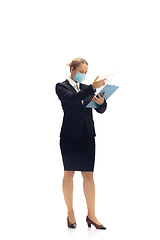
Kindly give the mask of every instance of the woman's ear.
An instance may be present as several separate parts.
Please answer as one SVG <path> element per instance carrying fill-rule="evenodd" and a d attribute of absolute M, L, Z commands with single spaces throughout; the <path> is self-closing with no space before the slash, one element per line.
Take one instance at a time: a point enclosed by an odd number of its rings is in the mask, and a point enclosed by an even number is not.
<path fill-rule="evenodd" d="M 73 72 L 74 71 L 74 67 L 72 66 L 71 68 L 71 72 Z"/>

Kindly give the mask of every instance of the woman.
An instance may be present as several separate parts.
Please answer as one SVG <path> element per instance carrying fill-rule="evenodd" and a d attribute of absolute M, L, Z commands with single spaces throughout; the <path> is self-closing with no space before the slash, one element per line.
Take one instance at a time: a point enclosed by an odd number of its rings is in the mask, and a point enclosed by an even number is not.
<path fill-rule="evenodd" d="M 97 220 L 95 213 L 95 186 L 93 177 L 95 157 L 95 132 L 93 119 L 92 112 L 92 108 L 86 108 L 86 105 L 92 100 L 98 104 L 97 112 L 102 113 L 106 110 L 107 104 L 104 98 L 105 92 L 102 97 L 99 94 L 97 98 L 94 94 L 96 91 L 96 89 L 101 87 L 105 84 L 104 81 L 106 79 L 98 80 L 99 76 L 95 79 L 91 85 L 87 85 L 80 83 L 85 80 L 88 69 L 88 64 L 86 60 L 82 58 L 76 58 L 69 64 L 70 68 L 71 76 L 63 82 L 56 84 L 56 92 L 61 102 L 64 113 L 63 122 L 60 135 L 60 146 L 63 162 L 64 167 L 63 190 L 64 197 L 67 207 L 68 211 L 68 215 L 67 222 L 69 228 L 76 228 L 76 224 L 75 219 L 73 208 L 73 178 L 75 171 L 81 171 L 83 179 L 83 187 L 87 205 L 88 209 L 88 215 L 86 219 L 88 226 L 94 225 L 98 229 L 107 229 Z"/>

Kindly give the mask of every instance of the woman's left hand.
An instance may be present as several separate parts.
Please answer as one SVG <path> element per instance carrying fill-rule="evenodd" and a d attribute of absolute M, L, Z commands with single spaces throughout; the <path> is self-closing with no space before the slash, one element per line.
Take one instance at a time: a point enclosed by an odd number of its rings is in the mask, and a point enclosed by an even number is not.
<path fill-rule="evenodd" d="M 104 103 L 104 99 L 105 93 L 103 93 L 102 98 L 98 92 L 98 98 L 95 96 L 91 99 L 99 105 L 102 105 Z"/>

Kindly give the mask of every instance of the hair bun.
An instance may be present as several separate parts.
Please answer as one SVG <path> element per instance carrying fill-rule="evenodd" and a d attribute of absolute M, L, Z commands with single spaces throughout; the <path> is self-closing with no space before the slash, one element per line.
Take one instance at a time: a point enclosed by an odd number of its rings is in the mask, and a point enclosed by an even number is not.
<path fill-rule="evenodd" d="M 66 66 L 70 66 L 70 65 L 69 61 L 66 65 Z"/>

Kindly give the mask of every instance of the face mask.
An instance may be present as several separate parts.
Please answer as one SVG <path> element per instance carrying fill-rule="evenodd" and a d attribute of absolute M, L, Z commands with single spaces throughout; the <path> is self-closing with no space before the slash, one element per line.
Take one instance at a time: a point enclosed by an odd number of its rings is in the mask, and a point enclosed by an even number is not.
<path fill-rule="evenodd" d="M 76 72 L 76 76 L 73 77 L 75 81 L 80 83 L 85 80 L 85 76 L 87 75 L 82 73 Z"/>

